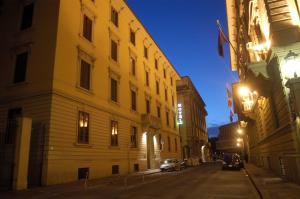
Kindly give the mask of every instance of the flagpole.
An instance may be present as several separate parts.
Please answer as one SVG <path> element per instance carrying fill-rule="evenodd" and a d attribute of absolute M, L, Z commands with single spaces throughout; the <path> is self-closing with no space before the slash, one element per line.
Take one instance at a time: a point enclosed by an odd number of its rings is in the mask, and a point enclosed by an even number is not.
<path fill-rule="evenodd" d="M 217 21 L 217 25 L 219 30 L 223 36 L 227 41 L 231 47 L 234 51 L 236 55 L 238 55 L 236 50 L 233 45 L 230 41 L 228 37 L 224 34 L 223 29 L 218 19 Z"/>

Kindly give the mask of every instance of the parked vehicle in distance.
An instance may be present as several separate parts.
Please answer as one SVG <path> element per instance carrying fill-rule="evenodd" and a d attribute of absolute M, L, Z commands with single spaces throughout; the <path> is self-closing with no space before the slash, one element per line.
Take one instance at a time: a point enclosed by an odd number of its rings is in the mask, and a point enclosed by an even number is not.
<path fill-rule="evenodd" d="M 163 171 L 171 171 L 180 170 L 181 168 L 181 163 L 176 159 L 167 159 L 165 160 L 164 160 L 162 164 L 160 166 L 160 170 Z"/>
<path fill-rule="evenodd" d="M 233 169 L 240 170 L 243 166 L 243 162 L 241 160 L 239 155 L 235 153 L 224 153 L 223 157 L 222 166 L 222 170 L 229 169 Z"/>

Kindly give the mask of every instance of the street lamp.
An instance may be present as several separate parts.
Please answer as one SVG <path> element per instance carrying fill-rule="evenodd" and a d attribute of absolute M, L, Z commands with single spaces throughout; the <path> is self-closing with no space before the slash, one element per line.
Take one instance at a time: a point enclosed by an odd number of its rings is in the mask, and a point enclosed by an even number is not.
<path fill-rule="evenodd" d="M 239 147 L 242 145 L 239 143 L 236 144 L 238 148 Z"/>
<path fill-rule="evenodd" d="M 243 132 L 244 131 L 240 128 L 238 128 L 237 131 L 238 134 L 242 134 Z"/>
<path fill-rule="evenodd" d="M 289 79 L 293 78 L 297 78 L 300 74 L 300 69 L 299 65 L 300 63 L 298 59 L 299 54 L 296 53 L 290 50 L 286 56 L 284 58 L 285 61 L 282 66 L 282 72 L 285 77 L 285 78 Z"/>
<path fill-rule="evenodd" d="M 242 138 L 237 138 L 237 141 L 238 143 L 242 141 Z"/>

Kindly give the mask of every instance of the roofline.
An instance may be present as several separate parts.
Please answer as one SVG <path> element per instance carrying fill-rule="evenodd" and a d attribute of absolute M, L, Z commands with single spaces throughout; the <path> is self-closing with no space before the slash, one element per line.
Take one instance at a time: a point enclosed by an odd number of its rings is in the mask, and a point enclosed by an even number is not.
<path fill-rule="evenodd" d="M 123 1 L 125 4 L 136 18 L 145 30 L 148 35 L 149 35 L 152 40 L 161 52 L 165 57 L 179 77 L 180 79 L 181 77 L 181 76 L 170 60 L 168 58 L 165 53 L 164 53 L 160 47 L 154 39 L 148 30 L 145 26 L 141 21 L 139 18 L 129 5 L 128 6 L 127 0 L 123 0 Z"/>

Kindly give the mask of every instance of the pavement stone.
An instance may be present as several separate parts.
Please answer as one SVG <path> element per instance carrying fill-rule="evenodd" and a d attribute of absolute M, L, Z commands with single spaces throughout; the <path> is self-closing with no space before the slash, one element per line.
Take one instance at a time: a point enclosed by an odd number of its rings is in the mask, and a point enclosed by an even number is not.
<path fill-rule="evenodd" d="M 249 164 L 245 164 L 245 168 L 249 176 L 253 181 L 256 187 L 259 191 L 260 192 L 263 199 L 299 199 L 300 197 L 300 186 L 294 183 L 286 181 L 275 175 L 275 174 L 268 170 L 261 168 L 258 167 L 253 164 L 247 163 Z"/>

